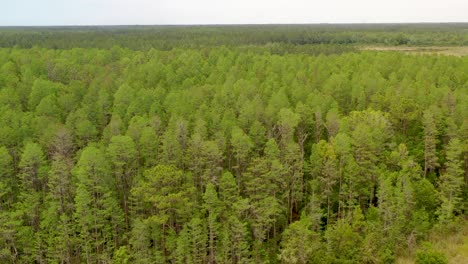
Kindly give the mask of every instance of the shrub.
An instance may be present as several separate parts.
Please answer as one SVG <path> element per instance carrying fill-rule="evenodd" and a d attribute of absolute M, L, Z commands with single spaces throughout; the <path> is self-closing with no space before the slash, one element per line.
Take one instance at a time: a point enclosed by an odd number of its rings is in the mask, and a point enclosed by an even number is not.
<path fill-rule="evenodd" d="M 416 257 L 415 264 L 447 264 L 448 262 L 447 258 L 443 253 L 435 251 L 431 249 L 423 249 L 425 250 L 420 250 L 416 253 Z"/>

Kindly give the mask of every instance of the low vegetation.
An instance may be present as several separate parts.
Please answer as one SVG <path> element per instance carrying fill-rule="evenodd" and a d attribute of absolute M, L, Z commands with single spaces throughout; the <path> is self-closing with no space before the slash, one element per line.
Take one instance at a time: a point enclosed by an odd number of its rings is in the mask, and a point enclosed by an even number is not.
<path fill-rule="evenodd" d="M 464 220 L 463 222 L 457 223 L 450 227 L 435 228 L 428 237 L 427 241 L 419 245 L 417 249 L 410 252 L 406 251 L 401 253 L 396 262 L 398 264 L 423 263 L 433 263 L 428 261 L 423 261 L 429 258 L 452 264 L 468 263 L 468 221 Z"/>

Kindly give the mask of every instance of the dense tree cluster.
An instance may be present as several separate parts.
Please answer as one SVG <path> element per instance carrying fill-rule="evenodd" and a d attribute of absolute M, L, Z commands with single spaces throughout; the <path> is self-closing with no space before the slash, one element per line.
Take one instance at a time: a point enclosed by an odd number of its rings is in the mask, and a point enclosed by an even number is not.
<path fill-rule="evenodd" d="M 13 47 L 30 48 L 35 46 L 53 49 L 68 49 L 77 47 L 86 48 L 110 48 L 116 45 L 135 50 L 147 50 L 153 48 L 161 50 L 169 50 L 173 48 L 194 48 L 224 45 L 232 47 L 243 45 L 264 45 L 270 43 L 286 45 L 288 49 L 296 50 L 295 45 L 321 44 L 332 45 L 347 45 L 351 44 L 366 45 L 396 45 L 429 46 L 468 45 L 468 23 L 423 23 L 421 24 L 315 24 L 293 25 L 229 25 L 193 26 L 124 26 L 62 27 L 0 27 L 0 47 Z"/>
<path fill-rule="evenodd" d="M 67 50 L 0 48 L 0 263 L 356 263 L 392 263 L 398 251 L 415 249 L 433 227 L 454 225 L 467 215 L 468 152 L 468 57 L 424 55 L 416 56 L 393 52 L 347 52 L 339 54 L 275 53 L 268 47 L 259 46 L 252 48 L 206 47 L 202 49 L 177 48 L 167 51 L 152 49 L 148 50 L 77 48 Z"/>

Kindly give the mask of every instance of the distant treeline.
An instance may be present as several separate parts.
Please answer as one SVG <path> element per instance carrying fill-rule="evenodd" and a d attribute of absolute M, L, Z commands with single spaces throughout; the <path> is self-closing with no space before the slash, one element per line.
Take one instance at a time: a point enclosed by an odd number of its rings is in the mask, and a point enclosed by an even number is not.
<path fill-rule="evenodd" d="M 195 48 L 215 46 L 265 45 L 271 43 L 302 45 L 332 44 L 339 45 L 414 45 L 418 46 L 435 45 L 468 45 L 468 23 L 448 23 L 446 24 L 334 24 L 298 25 L 228 25 L 206 26 L 99 26 L 77 27 L 6 27 L 0 28 L 0 47 L 11 47 L 30 48 L 36 46 L 54 49 L 70 49 L 75 47 L 88 48 L 110 48 L 114 46 L 120 46 L 135 50 L 146 50 L 153 48 L 164 50 L 169 50 L 176 47 L 185 48 Z"/>

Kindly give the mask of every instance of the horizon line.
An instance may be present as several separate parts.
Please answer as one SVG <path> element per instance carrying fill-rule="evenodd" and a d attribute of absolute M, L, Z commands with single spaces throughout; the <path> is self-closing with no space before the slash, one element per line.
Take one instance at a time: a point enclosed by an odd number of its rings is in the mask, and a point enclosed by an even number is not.
<path fill-rule="evenodd" d="M 264 26 L 273 25 L 339 25 L 396 25 L 419 24 L 468 24 L 468 21 L 432 22 L 421 21 L 419 22 L 322 22 L 300 23 L 205 23 L 167 24 L 50 24 L 28 25 L 24 24 L 12 25 L 0 25 L 1 28 L 10 27 L 114 27 L 137 26 L 202 26 L 245 26 L 266 25 Z"/>

